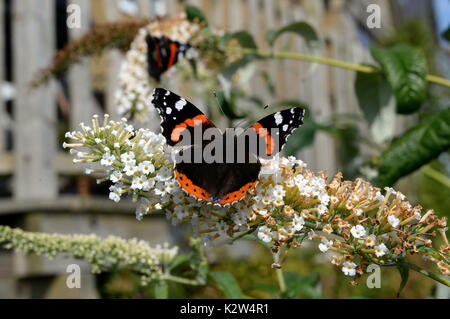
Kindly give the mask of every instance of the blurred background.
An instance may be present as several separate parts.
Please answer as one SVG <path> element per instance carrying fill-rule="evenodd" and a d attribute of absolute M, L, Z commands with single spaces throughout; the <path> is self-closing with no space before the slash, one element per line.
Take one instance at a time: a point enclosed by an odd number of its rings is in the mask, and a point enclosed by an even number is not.
<path fill-rule="evenodd" d="M 133 202 L 122 201 L 117 204 L 107 199 L 108 185 L 97 185 L 94 180 L 84 176 L 81 166 L 72 165 L 72 157 L 61 148 L 65 131 L 77 129 L 80 122 L 88 122 L 93 114 L 111 113 L 115 117 L 114 93 L 118 85 L 118 74 L 123 53 L 117 50 L 83 59 L 66 74 L 44 86 L 32 90 L 30 83 L 38 71 L 48 66 L 57 50 L 86 33 L 96 24 L 182 12 L 185 3 L 198 6 L 216 28 L 232 31 L 244 29 L 252 33 L 261 49 L 267 49 L 264 39 L 267 30 L 300 20 L 310 23 L 319 33 L 322 44 L 320 55 L 353 63 L 373 63 L 368 48 L 402 42 L 422 47 L 426 53 L 431 73 L 450 79 L 450 45 L 438 36 L 450 26 L 450 0 L 444 0 L 215 0 L 168 1 L 158 0 L 0 0 L 0 223 L 33 231 L 68 233 L 94 233 L 103 236 L 112 234 L 128 238 L 137 237 L 153 244 L 168 242 L 184 246 L 187 229 L 169 226 L 164 216 L 149 216 L 140 221 L 135 219 Z M 385 133 L 382 125 L 374 132 L 362 118 L 354 88 L 355 72 L 331 67 L 290 60 L 260 62 L 252 74 L 256 74 L 247 84 L 252 95 L 265 104 L 281 101 L 294 101 L 307 105 L 316 125 L 336 129 L 330 130 L 304 130 L 311 136 L 294 152 L 314 170 L 326 170 L 330 176 L 341 170 L 347 180 L 365 174 L 363 168 L 368 158 L 379 150 L 376 137 Z M 0 250 L 0 298 L 52 298 L 147 297 L 147 290 L 138 287 L 138 280 L 128 273 L 113 273 L 96 276 L 90 274 L 89 265 L 60 257 L 53 260 Z M 363 284 L 357 287 L 351 286 L 340 272 L 316 253 L 318 247 L 306 248 L 291 254 L 285 269 L 301 273 L 318 272 L 321 276 L 318 285 L 323 296 L 331 298 L 394 298 L 400 279 L 394 270 L 383 270 L 381 289 L 369 289 Z M 244 289 L 256 280 L 273 282 L 269 256 L 249 242 L 241 242 L 231 246 L 221 246 L 208 249 L 209 258 L 215 268 L 233 272 Z M 440 216 L 449 215 L 450 189 L 419 171 L 400 180 L 396 186 L 412 203 L 435 209 Z M 411 279 L 401 297 L 423 298 L 437 296 L 448 298 L 450 292 L 425 278 L 411 273 Z M 174 74 L 163 85 L 193 101 L 198 100 L 189 84 Z M 67 265 L 73 263 L 82 265 L 82 289 L 69 289 L 65 286 Z M 395 115 L 391 120 L 395 129 L 392 135 L 399 135 L 418 122 L 419 114 Z M 436 110 L 450 103 L 450 90 L 440 87 L 432 87 L 435 98 L 426 102 L 425 109 Z M 306 45 L 299 37 L 286 37 L 278 42 L 276 48 L 285 51 L 308 52 Z M 81 7 L 82 28 L 69 29 L 66 24 L 67 6 L 73 2 Z M 381 7 L 381 28 L 368 29 L 366 22 L 368 15 L 367 6 L 374 3 Z M 180 297 L 220 297 L 220 292 L 209 289 L 202 291 L 178 291 Z M 450 156 L 444 153 L 432 165 L 446 176 L 450 176 Z M 159 120 L 155 120 L 153 129 L 158 130 Z"/>

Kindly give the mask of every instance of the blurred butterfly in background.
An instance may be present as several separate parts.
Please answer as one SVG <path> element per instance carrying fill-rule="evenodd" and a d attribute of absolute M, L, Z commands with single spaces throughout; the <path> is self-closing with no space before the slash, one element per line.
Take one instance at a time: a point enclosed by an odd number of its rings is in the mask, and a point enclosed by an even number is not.
<path fill-rule="evenodd" d="M 148 71 L 149 75 L 160 83 L 161 75 L 177 63 L 180 59 L 186 55 L 186 53 L 191 46 L 189 43 L 182 43 L 172 40 L 165 36 L 158 37 L 154 37 L 150 35 L 146 35 L 146 41 L 148 50 L 147 53 Z"/>

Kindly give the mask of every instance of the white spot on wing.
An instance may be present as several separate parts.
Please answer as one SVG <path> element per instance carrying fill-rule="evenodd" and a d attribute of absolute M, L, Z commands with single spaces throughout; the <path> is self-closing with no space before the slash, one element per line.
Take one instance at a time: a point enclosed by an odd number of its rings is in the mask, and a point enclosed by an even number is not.
<path fill-rule="evenodd" d="M 286 123 L 285 125 L 283 125 L 282 129 L 283 131 L 287 131 L 289 127 Z"/>
<path fill-rule="evenodd" d="M 167 107 L 166 109 L 166 113 L 169 114 L 171 114 L 172 110 L 170 107 Z"/>
<path fill-rule="evenodd" d="M 188 104 L 187 103 L 186 100 L 182 99 L 180 99 L 180 100 L 176 102 L 175 107 L 178 111 L 181 111 L 183 109 L 184 105 Z"/>
<path fill-rule="evenodd" d="M 280 112 L 276 112 L 274 116 L 276 125 L 278 125 L 282 123 L 283 119 L 283 117 Z"/>

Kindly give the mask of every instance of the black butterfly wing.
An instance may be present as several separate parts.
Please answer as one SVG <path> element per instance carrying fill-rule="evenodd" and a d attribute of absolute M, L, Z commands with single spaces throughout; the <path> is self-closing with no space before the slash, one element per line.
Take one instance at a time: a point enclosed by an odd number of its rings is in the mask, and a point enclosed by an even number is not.
<path fill-rule="evenodd" d="M 303 124 L 305 109 L 296 107 L 274 113 L 265 117 L 252 125 L 246 130 L 254 130 L 259 137 L 258 144 L 262 149 L 258 149 L 258 154 L 263 154 L 267 156 L 272 156 L 280 152 L 283 148 L 288 138 L 293 132 Z"/>
<path fill-rule="evenodd" d="M 182 140 L 185 133 L 189 133 L 192 139 L 190 144 L 193 144 L 194 130 L 198 128 L 201 128 L 202 137 L 205 129 L 216 127 L 209 120 L 206 115 L 191 103 L 172 92 L 162 88 L 155 88 L 152 95 L 152 102 L 160 116 L 161 120 L 162 133 L 169 145 L 174 146 Z"/>

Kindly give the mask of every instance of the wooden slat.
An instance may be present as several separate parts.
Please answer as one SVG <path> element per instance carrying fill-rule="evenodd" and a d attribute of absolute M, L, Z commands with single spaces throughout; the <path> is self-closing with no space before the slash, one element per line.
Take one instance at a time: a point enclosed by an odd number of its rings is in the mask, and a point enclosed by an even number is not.
<path fill-rule="evenodd" d="M 248 30 L 254 36 L 256 41 L 259 31 L 259 22 L 257 18 L 258 10 L 258 0 L 247 0 L 248 6 L 247 16 L 246 18 L 248 22 L 249 27 Z"/>
<path fill-rule="evenodd" d="M 14 167 L 14 154 L 9 152 L 5 152 L 0 154 L 0 175 L 9 175 L 13 173 Z"/>
<path fill-rule="evenodd" d="M 275 59 L 274 62 L 276 73 L 274 77 L 272 78 L 275 83 L 276 92 L 278 96 L 282 96 L 285 91 L 284 70 L 283 66 L 284 61 L 281 59 Z M 274 2 L 273 9 L 273 15 L 274 23 L 273 28 L 276 29 L 280 27 L 284 24 L 281 19 L 281 8 L 282 2 L 278 1 Z M 273 49 L 276 51 L 281 51 L 282 49 L 281 41 L 277 41 L 275 44 Z"/>
<path fill-rule="evenodd" d="M 247 14 L 246 18 L 248 25 L 247 31 L 251 33 L 256 43 L 260 46 L 264 39 L 265 27 L 261 25 L 260 16 L 260 4 L 261 4 L 259 0 L 247 0 Z M 264 69 L 266 63 L 262 62 L 255 62 L 256 64 L 252 65 L 254 74 L 253 78 L 250 84 L 250 94 L 259 97 L 263 102 L 263 104 L 270 103 L 266 88 L 260 72 Z"/>
<path fill-rule="evenodd" d="M 281 80 L 282 86 L 280 91 L 283 95 L 286 94 L 291 94 L 292 90 L 289 89 L 292 84 L 289 79 L 291 74 L 289 72 L 291 61 L 287 59 L 280 60 L 279 66 L 282 70 Z M 280 1 L 279 4 L 280 16 L 278 28 L 282 27 L 288 24 L 290 20 L 289 14 L 290 8 L 288 1 Z M 285 35 L 277 41 L 277 50 L 285 51 L 288 50 L 289 36 Z"/>
<path fill-rule="evenodd" d="M 106 110 L 108 114 L 110 114 L 112 119 L 118 119 L 118 114 L 117 109 L 115 101 L 115 92 L 117 91 L 119 84 L 118 73 L 119 75 L 121 62 L 123 57 L 121 53 L 118 49 L 113 49 L 107 53 L 106 88 Z M 106 22 L 117 22 L 120 18 L 120 14 L 117 5 L 117 1 L 103 0 L 103 8 Z"/>
<path fill-rule="evenodd" d="M 307 63 L 297 60 L 286 60 L 282 63 L 284 70 L 284 85 L 282 93 L 283 99 L 292 99 L 307 102 L 310 97 L 311 78 L 307 74 L 311 67 L 311 63 Z M 279 27 L 304 19 L 304 14 L 302 8 L 289 2 L 284 2 L 280 9 L 281 13 L 281 24 Z M 280 40 L 283 50 L 302 52 L 307 52 L 307 48 L 302 41 L 297 35 L 284 35 L 284 41 Z M 312 146 L 301 150 L 297 155 L 301 159 L 307 163 L 311 169 L 316 161 L 315 148 L 313 144 Z M 308 112 L 312 112 L 311 108 Z"/>
<path fill-rule="evenodd" d="M 59 174 L 64 175 L 82 175 L 84 172 L 84 166 L 80 164 L 75 165 L 72 161 L 74 157 L 68 153 L 63 152 L 59 152 L 54 155 L 51 161 L 51 165 L 54 171 Z M 0 175 L 10 175 L 14 173 L 17 169 L 17 163 L 15 159 L 15 154 L 10 152 L 4 152 L 0 158 Z M 93 168 L 96 168 L 95 164 Z"/>
<path fill-rule="evenodd" d="M 323 121 L 328 120 L 333 113 L 330 102 L 329 95 L 329 67 L 320 64 L 312 75 L 308 79 L 306 86 L 307 101 L 310 106 L 311 111 L 316 120 Z M 315 170 L 326 170 L 330 176 L 336 172 L 336 159 L 335 144 L 333 138 L 324 132 L 320 132 L 316 135 L 314 147 L 315 157 L 313 162 L 308 163 L 311 168 Z M 322 2 L 311 0 L 305 0 L 305 17 L 314 28 L 319 31 L 323 30 L 322 25 L 324 10 Z"/>
<path fill-rule="evenodd" d="M 16 154 L 14 189 L 14 195 L 16 199 L 29 198 L 36 198 L 43 199 L 56 197 L 57 191 L 57 179 L 51 163 L 56 150 L 56 111 L 54 93 L 54 85 L 50 84 L 36 89 L 30 89 L 30 82 L 37 71 L 46 67 L 50 62 L 55 50 L 55 35 L 54 24 L 55 2 L 51 0 L 32 1 L 24 0 L 17 0 L 13 2 L 14 18 L 13 27 L 14 77 L 17 90 L 17 96 L 15 102 L 15 138 L 14 142 Z"/>
<path fill-rule="evenodd" d="M 70 126 L 72 130 L 78 129 L 80 122 L 89 123 L 92 117 L 92 115 L 98 112 L 98 108 L 92 94 L 92 82 L 90 70 L 90 58 L 86 57 L 82 57 L 79 62 L 71 67 L 69 71 L 70 108 Z M 69 30 L 70 40 L 76 40 L 90 30 L 91 19 L 90 0 L 71 0 L 70 3 L 79 5 L 82 13 L 81 16 L 81 28 L 70 28 Z"/>
<path fill-rule="evenodd" d="M 139 16 L 144 17 L 149 17 L 151 13 L 151 3 L 150 5 L 151 0 L 138 0 L 137 2 L 139 10 Z"/>
<path fill-rule="evenodd" d="M 276 21 L 277 21 L 276 16 L 276 3 L 270 0 L 264 0 L 264 13 L 266 30 L 265 32 L 272 29 L 276 29 L 278 27 Z M 267 62 L 267 67 L 268 75 L 270 79 L 274 85 L 276 93 L 281 93 L 276 89 L 278 88 L 277 83 L 277 76 L 278 62 L 275 60 L 271 60 Z M 283 98 L 279 94 L 275 99 L 279 100 Z M 272 101 L 267 101 L 268 104 Z M 266 42 L 266 40 L 263 41 Z M 268 49 L 270 48 L 265 48 Z"/>
<path fill-rule="evenodd" d="M 332 11 L 329 15 L 329 24 L 327 27 L 331 45 L 331 53 L 335 59 L 344 60 L 350 62 L 353 60 L 353 44 L 355 40 L 355 26 L 348 16 L 343 13 L 342 3 L 339 7 L 338 5 L 340 1 L 337 1 L 330 11 Z M 340 113 L 349 112 L 356 112 L 355 105 L 355 100 L 350 98 L 354 95 L 354 90 L 349 84 L 353 85 L 355 78 L 355 72 L 350 72 L 347 70 L 336 68 L 332 68 L 331 72 L 333 76 L 333 93 L 335 97 L 336 111 Z"/>
<path fill-rule="evenodd" d="M 223 1 L 219 1 L 216 0 L 212 1 L 212 6 L 210 16 L 213 22 L 215 27 L 222 30 L 226 28 L 226 24 L 225 2 Z"/>
<path fill-rule="evenodd" d="M 164 11 L 166 15 L 177 15 L 181 12 L 183 11 L 184 5 L 181 1 L 175 0 L 163 0 L 165 1 L 160 1 L 160 4 L 163 8 L 164 6 Z"/>
<path fill-rule="evenodd" d="M 227 23 L 230 31 L 236 31 L 241 29 L 242 27 L 242 13 L 241 8 L 242 4 L 242 0 L 230 0 L 229 2 L 228 9 L 229 13 L 228 14 L 228 19 Z"/>
<path fill-rule="evenodd" d="M 294 62 L 290 71 L 294 74 L 295 90 L 295 94 L 294 98 L 302 102 L 307 102 L 307 91 L 308 89 L 306 84 L 309 79 L 309 75 L 311 71 L 312 64 L 300 61 L 291 61 Z M 297 157 L 306 162 L 309 166 L 315 162 L 315 158 L 314 145 L 303 149 L 297 154 Z M 301 6 L 296 6 L 293 10 L 293 19 L 296 21 L 305 21 L 305 15 Z M 307 48 L 304 41 L 303 41 L 296 36 L 296 40 L 294 44 L 294 48 L 296 52 L 307 52 Z M 310 112 L 311 108 L 307 111 Z"/>

